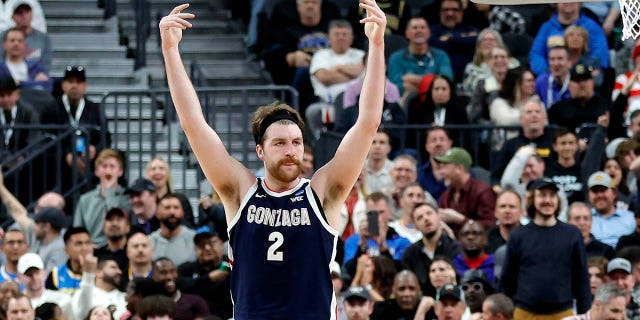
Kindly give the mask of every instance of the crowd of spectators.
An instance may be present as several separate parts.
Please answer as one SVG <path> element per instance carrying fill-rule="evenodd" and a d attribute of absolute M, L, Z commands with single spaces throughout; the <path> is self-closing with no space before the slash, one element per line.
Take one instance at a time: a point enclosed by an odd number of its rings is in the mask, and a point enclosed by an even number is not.
<path fill-rule="evenodd" d="M 635 319 L 640 317 L 640 280 L 635 273 L 640 268 L 638 182 L 640 175 L 640 106 L 639 102 L 640 42 L 620 39 L 620 7 L 617 2 L 598 2 L 493 6 L 458 0 L 427 1 L 419 8 L 420 1 L 379 1 L 390 22 L 386 37 L 387 81 L 382 127 L 374 139 L 364 170 L 345 205 L 336 266 L 331 268 L 337 293 L 342 291 L 339 317 L 351 319 L 452 319 L 528 319 L 541 315 L 552 320 L 571 316 L 577 319 Z M 349 84 L 359 80 L 357 58 L 347 61 L 340 53 L 363 49 L 362 35 L 355 26 L 361 14 L 354 3 L 325 0 L 279 0 L 269 4 L 258 1 L 264 10 L 254 18 L 261 28 L 250 29 L 251 49 L 262 60 L 276 83 L 293 85 L 301 95 L 299 108 L 312 124 L 314 139 L 324 131 L 347 132 L 357 91 Z M 348 39 L 335 39 L 337 20 Z M 471 131 L 460 130 L 457 125 L 482 126 Z M 316 84 L 330 84 L 330 96 Z M 350 42 L 351 49 L 334 49 Z M 283 14 L 282 8 L 296 9 Z"/>
<path fill-rule="evenodd" d="M 388 14 L 387 79 L 382 127 L 376 134 L 364 167 L 342 208 L 337 257 L 330 267 L 340 319 L 505 319 L 585 317 L 596 319 L 640 319 L 640 205 L 637 197 L 640 174 L 640 45 L 616 38 L 621 9 L 614 3 L 565 3 L 556 5 L 492 6 L 457 0 L 440 0 L 418 8 L 401 1 L 378 1 Z M 9 215 L 3 222 L 0 275 L 0 319 L 14 319 L 17 314 L 48 319 L 144 319 L 169 315 L 174 319 L 229 319 L 233 310 L 229 286 L 231 268 L 226 249 L 227 234 L 223 208 L 214 194 L 201 197 L 197 208 L 173 188 L 169 163 L 160 157 L 149 160 L 142 178 L 123 184 L 125 158 L 119 151 L 110 148 L 109 133 L 81 131 L 83 124 L 107 128 L 103 109 L 86 98 L 86 70 L 81 66 L 68 66 L 59 85 L 49 75 L 51 44 L 45 30 L 34 26 L 34 3 L 13 4 L 12 22 L 2 34 L 4 59 L 0 64 L 0 123 L 8 126 L 2 135 L 7 152 L 22 149 L 40 134 L 60 132 L 12 129 L 15 124 L 55 124 L 77 129 L 62 149 L 63 190 L 73 184 L 70 172 L 95 173 L 94 181 L 73 204 L 56 192 L 43 192 L 31 213 L 5 180 L 0 179 L 0 198 Z M 366 55 L 357 6 L 340 8 L 330 0 L 277 0 L 256 17 L 248 39 L 276 83 L 293 85 L 300 94 L 300 110 L 310 124 L 312 141 L 305 149 L 303 177 L 313 176 L 313 141 L 324 131 L 346 132 L 355 120 Z M 450 125 L 484 125 L 483 129 L 464 131 Z M 404 130 L 406 124 L 423 126 Z M 267 5 L 255 0 L 254 8 Z M 627 50 L 630 56 L 615 54 Z"/>

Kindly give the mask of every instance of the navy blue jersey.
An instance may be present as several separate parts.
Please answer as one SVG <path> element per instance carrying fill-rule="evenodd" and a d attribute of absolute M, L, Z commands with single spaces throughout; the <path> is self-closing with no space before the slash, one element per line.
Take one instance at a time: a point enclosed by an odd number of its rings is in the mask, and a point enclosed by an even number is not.
<path fill-rule="evenodd" d="M 234 320 L 257 319 L 336 319 L 336 306 L 330 274 L 329 264 L 335 257 L 337 233 L 327 222 L 319 200 L 311 188 L 309 179 L 302 179 L 294 189 L 280 193 L 272 192 L 265 187 L 263 180 L 258 178 L 243 199 L 238 212 L 229 226 L 229 256 L 232 261 L 231 282 L 231 291 L 234 304 Z"/>

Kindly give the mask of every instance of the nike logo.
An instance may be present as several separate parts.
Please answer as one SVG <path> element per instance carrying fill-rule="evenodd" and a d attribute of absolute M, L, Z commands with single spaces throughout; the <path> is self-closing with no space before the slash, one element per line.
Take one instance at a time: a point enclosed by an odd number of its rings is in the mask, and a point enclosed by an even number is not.
<path fill-rule="evenodd" d="M 264 194 L 256 194 L 255 197 L 258 198 L 264 198 L 267 196 Z"/>

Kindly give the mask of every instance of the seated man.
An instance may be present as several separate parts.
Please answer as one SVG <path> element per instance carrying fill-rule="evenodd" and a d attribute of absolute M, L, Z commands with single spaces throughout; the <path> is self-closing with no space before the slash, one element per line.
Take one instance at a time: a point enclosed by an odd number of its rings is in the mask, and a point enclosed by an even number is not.
<path fill-rule="evenodd" d="M 549 109 L 554 103 L 571 97 L 569 90 L 570 74 L 571 63 L 569 60 L 569 52 L 566 46 L 559 45 L 550 48 L 547 53 L 548 63 L 549 64 L 548 71 L 544 71 L 537 76 L 536 81 L 536 93 L 540 98 L 547 109 Z"/>
<path fill-rule="evenodd" d="M 407 269 L 396 274 L 394 279 L 392 288 L 394 299 L 374 303 L 373 312 L 371 315 L 371 320 L 409 319 L 419 319 L 415 316 L 421 300 L 420 296 L 421 292 L 420 285 L 415 274 Z"/>
<path fill-rule="evenodd" d="M 83 272 L 87 271 L 84 263 L 86 256 L 92 256 L 93 248 L 89 232 L 84 227 L 71 227 L 64 233 L 65 251 L 69 258 L 66 263 L 53 269 L 46 280 L 46 288 L 53 290 L 57 290 L 64 293 L 71 295 L 80 288 L 80 284 Z"/>
<path fill-rule="evenodd" d="M 429 39 L 429 43 L 434 47 L 438 48 L 448 53 L 450 57 L 454 75 L 454 77 L 450 79 L 460 83 L 462 80 L 465 66 L 472 60 L 475 51 L 478 32 L 476 27 L 463 22 L 464 13 L 463 2 L 460 0 L 445 0 L 440 3 L 440 19 L 439 23 L 431 25 L 432 35 Z"/>
<path fill-rule="evenodd" d="M 593 207 L 592 212 L 593 218 L 592 223 L 591 232 L 596 239 L 605 243 L 613 248 L 615 248 L 620 237 L 633 233 L 636 227 L 634 214 L 627 210 L 623 210 L 615 207 L 615 193 L 611 187 L 611 177 L 605 172 L 599 171 L 592 174 L 588 180 L 588 193 L 589 201 Z"/>
<path fill-rule="evenodd" d="M 34 13 L 30 4 L 26 2 L 22 2 L 14 8 L 11 18 L 16 27 L 24 31 L 26 35 L 26 41 L 27 45 L 26 58 L 30 60 L 42 62 L 47 70 L 51 69 L 52 51 L 52 45 L 50 36 L 46 33 L 34 27 L 33 21 L 34 19 Z M 4 56 L 5 52 L 0 50 L 0 55 Z M 4 8 L 10 10 L 10 8 Z"/>
<path fill-rule="evenodd" d="M 5 32 L 3 40 L 3 48 L 5 51 L 4 61 L 0 65 L 0 76 L 10 76 L 22 87 L 51 92 L 53 87 L 53 82 L 48 75 L 48 71 L 42 62 L 29 60 L 26 57 L 26 36 L 25 31 L 17 27 L 13 27 Z"/>
<path fill-rule="evenodd" d="M 414 17 L 408 21 L 405 36 L 409 41 L 408 47 L 395 52 L 389 57 L 388 70 L 388 78 L 400 89 L 400 93 L 404 95 L 417 90 L 423 75 L 428 74 L 440 74 L 445 76 L 450 79 L 453 79 L 453 72 L 449 58 L 446 52 L 436 48 L 431 48 L 428 42 L 431 32 L 426 20 L 421 17 Z"/>
<path fill-rule="evenodd" d="M 597 123 L 598 117 L 609 111 L 611 107 L 611 102 L 595 94 L 594 82 L 591 73 L 590 68 L 582 64 L 577 64 L 572 68 L 570 78 L 569 87 L 570 99 L 563 99 L 553 104 L 549 110 L 548 116 L 550 124 L 561 125 L 572 131 L 586 123 Z"/>
<path fill-rule="evenodd" d="M 439 202 L 440 207 L 440 211 L 443 215 L 443 219 L 452 229 L 456 234 L 467 219 L 474 219 L 488 229 L 495 225 L 495 217 L 493 213 L 495 205 L 496 195 L 490 186 L 486 183 L 472 177 L 469 171 L 472 164 L 472 159 L 468 152 L 461 148 L 455 147 L 450 149 L 444 154 L 440 156 L 436 156 L 435 160 L 442 164 L 442 170 L 445 182 L 449 187 L 442 195 Z"/>
<path fill-rule="evenodd" d="M 493 254 L 487 254 L 484 249 L 487 243 L 487 237 L 484 228 L 479 224 L 472 220 L 467 220 L 460 232 L 460 243 L 463 251 L 452 260 L 457 273 L 461 276 L 466 274 L 467 270 L 480 270 L 485 276 L 490 283 L 494 283 L 496 280 L 494 273 L 495 258 Z"/>
<path fill-rule="evenodd" d="M 388 197 L 384 194 L 379 192 L 375 192 L 366 197 L 367 211 L 378 211 L 378 235 L 373 235 L 369 232 L 367 219 L 363 219 L 359 223 L 359 232 L 348 238 L 345 243 L 345 251 L 344 260 L 347 265 L 351 260 L 353 265 L 352 271 L 355 271 L 355 263 L 362 254 L 367 254 L 370 256 L 384 255 L 395 260 L 400 260 L 406 248 L 412 244 L 407 239 L 400 236 L 393 228 L 388 226 L 391 215 Z"/>
<path fill-rule="evenodd" d="M 159 202 L 158 207 L 157 216 L 160 222 L 160 228 L 149 235 L 154 251 L 154 259 L 165 257 L 169 258 L 174 264 L 178 265 L 196 260 L 193 239 L 195 235 L 195 231 L 183 225 L 184 215 L 184 209 L 180 200 L 176 195 L 171 193 L 164 196 Z"/>

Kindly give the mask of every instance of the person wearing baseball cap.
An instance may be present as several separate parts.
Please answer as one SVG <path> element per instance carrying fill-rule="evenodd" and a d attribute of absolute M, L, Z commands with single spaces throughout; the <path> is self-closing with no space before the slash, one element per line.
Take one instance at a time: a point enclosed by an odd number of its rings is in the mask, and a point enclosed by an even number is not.
<path fill-rule="evenodd" d="M 126 270 L 129 264 L 129 260 L 126 254 L 126 250 L 127 236 L 131 230 L 130 219 L 128 214 L 124 208 L 115 207 L 108 210 L 105 214 L 103 229 L 103 233 L 107 239 L 107 243 L 104 245 L 94 250 L 94 254 L 99 260 L 108 257 L 113 258 L 117 263 L 121 270 Z M 120 289 L 125 290 L 125 284 L 121 284 Z"/>
<path fill-rule="evenodd" d="M 515 319 L 543 316 L 552 319 L 560 319 L 574 314 L 574 300 L 577 313 L 585 313 L 591 307 L 591 295 L 589 277 L 586 260 L 586 252 L 580 231 L 575 226 L 564 223 L 557 219 L 559 208 L 558 186 L 548 178 L 533 180 L 528 187 L 534 202 L 528 209 L 532 222 L 513 231 L 507 243 L 507 251 L 501 277 L 501 291 L 514 299 L 515 309 Z M 548 305 L 550 291 L 553 293 L 553 305 Z"/>
<path fill-rule="evenodd" d="M 365 288 L 361 286 L 354 286 L 347 289 L 343 295 L 343 307 L 347 320 L 368 320 L 373 310 L 373 303 L 369 291 Z"/>
<path fill-rule="evenodd" d="M 184 281 L 186 287 L 192 287 L 192 292 L 202 297 L 208 304 L 212 314 L 224 319 L 233 317 L 233 306 L 230 293 L 230 278 L 229 276 L 231 268 L 228 257 L 224 255 L 223 247 L 224 243 L 213 229 L 207 226 L 203 226 L 196 230 L 196 234 L 193 238 L 196 260 L 182 264 L 178 268 L 178 274 Z"/>
<path fill-rule="evenodd" d="M 594 237 L 598 240 L 614 248 L 615 248 L 620 237 L 634 233 L 636 227 L 635 216 L 631 211 L 616 207 L 616 194 L 611 185 L 612 181 L 611 177 L 606 173 L 602 171 L 598 171 L 590 175 L 587 184 L 589 201 L 593 207 L 592 211 L 593 215 L 592 228 L 591 230 Z"/>
<path fill-rule="evenodd" d="M 130 204 L 135 217 L 132 229 L 136 231 L 140 231 L 148 235 L 160 228 L 160 222 L 156 216 L 158 205 L 156 187 L 151 180 L 144 178 L 139 178 L 124 192 L 130 196 Z"/>
<path fill-rule="evenodd" d="M 434 308 L 434 310 L 439 320 L 460 320 L 465 312 L 467 308 L 463 291 L 460 287 L 452 284 L 448 284 L 441 287 L 438 291 L 436 297 L 436 302 Z"/>
<path fill-rule="evenodd" d="M 563 99 L 553 104 L 550 108 L 548 113 L 549 123 L 554 124 L 561 125 L 572 131 L 586 123 L 598 123 L 598 117 L 606 113 L 611 106 L 611 101 L 603 98 L 599 95 L 595 94 L 595 86 L 592 75 L 593 68 L 584 64 L 579 63 L 572 67 L 569 86 L 570 99 Z"/>
<path fill-rule="evenodd" d="M 38 254 L 34 253 L 26 253 L 19 258 L 17 267 L 18 271 L 18 280 L 24 287 L 24 293 L 32 302 L 34 308 L 48 302 L 57 304 L 69 320 L 75 318 L 72 312 L 71 301 L 71 297 L 61 292 L 45 288 L 45 281 L 48 273 L 42 260 Z"/>
<path fill-rule="evenodd" d="M 487 230 L 493 227 L 496 221 L 494 211 L 496 196 L 491 186 L 484 182 L 472 177 L 469 170 L 472 164 L 472 159 L 469 153 L 465 149 L 457 147 L 453 147 L 440 156 L 436 156 L 435 160 L 441 164 L 441 168 L 445 183 L 449 187 L 443 193 L 440 198 L 440 206 L 443 219 L 452 229 L 456 234 L 467 219 L 472 219 L 483 225 Z"/>
<path fill-rule="evenodd" d="M 632 292 L 634 285 L 634 279 L 632 273 L 633 268 L 631 262 L 624 258 L 615 258 L 608 262 L 606 272 L 607 270 L 607 274 L 608 282 L 615 284 L 618 287 L 628 293 Z"/>

